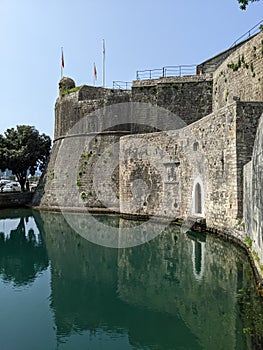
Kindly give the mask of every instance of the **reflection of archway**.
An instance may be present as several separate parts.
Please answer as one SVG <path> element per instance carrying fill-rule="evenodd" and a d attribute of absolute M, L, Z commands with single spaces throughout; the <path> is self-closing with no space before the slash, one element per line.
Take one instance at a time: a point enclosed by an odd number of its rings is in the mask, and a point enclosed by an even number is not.
<path fill-rule="evenodd" d="M 197 176 L 194 181 L 193 187 L 192 190 L 192 215 L 201 216 L 205 216 L 205 209 L 204 205 L 205 199 L 205 195 L 203 182 L 200 176 Z"/>
<path fill-rule="evenodd" d="M 202 214 L 202 196 L 201 185 L 198 183 L 196 183 L 194 193 L 194 210 L 195 214 Z"/>
<path fill-rule="evenodd" d="M 199 234 L 195 232 L 191 231 L 187 231 L 187 237 L 191 239 L 192 245 L 192 257 L 193 271 L 194 275 L 197 280 L 201 280 L 204 274 L 205 268 L 205 255 L 206 239 L 205 235 Z"/>
<path fill-rule="evenodd" d="M 205 247 L 205 243 L 203 242 L 196 241 L 192 240 L 192 248 L 193 246 L 192 257 L 193 269 L 194 275 L 197 280 L 199 280 L 203 277 L 205 264 L 204 265 Z"/>

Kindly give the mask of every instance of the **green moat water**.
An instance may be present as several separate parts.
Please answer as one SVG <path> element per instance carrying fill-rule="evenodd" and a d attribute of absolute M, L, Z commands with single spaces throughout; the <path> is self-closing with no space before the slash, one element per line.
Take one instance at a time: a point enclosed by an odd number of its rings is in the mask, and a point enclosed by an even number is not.
<path fill-rule="evenodd" d="M 102 247 L 86 240 L 69 226 L 62 214 L 27 210 L 1 210 L 0 215 L 0 327 L 1 350 L 58 349 L 122 350 L 129 349 L 173 350 L 190 349 L 224 350 L 261 349 L 263 330 L 262 301 L 257 295 L 252 271 L 247 258 L 244 253 L 232 245 L 208 235 L 202 236 L 189 232 L 183 232 L 176 226 L 163 227 L 163 232 L 147 243 L 135 247 L 118 249 Z M 132 224 L 117 217 L 96 216 L 96 220 L 104 225 L 106 233 L 107 227 L 118 227 L 121 235 L 123 227 Z M 86 229 L 96 234 L 97 226 L 93 224 Z M 76 222 L 81 219 L 81 214 L 73 214 Z"/>

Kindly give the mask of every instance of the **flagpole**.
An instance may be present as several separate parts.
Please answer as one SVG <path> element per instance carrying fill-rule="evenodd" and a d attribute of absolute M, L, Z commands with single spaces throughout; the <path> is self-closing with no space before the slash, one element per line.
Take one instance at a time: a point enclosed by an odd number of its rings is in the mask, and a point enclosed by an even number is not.
<path fill-rule="evenodd" d="M 105 86 L 105 40 L 103 39 L 102 55 L 102 85 L 104 89 Z"/>

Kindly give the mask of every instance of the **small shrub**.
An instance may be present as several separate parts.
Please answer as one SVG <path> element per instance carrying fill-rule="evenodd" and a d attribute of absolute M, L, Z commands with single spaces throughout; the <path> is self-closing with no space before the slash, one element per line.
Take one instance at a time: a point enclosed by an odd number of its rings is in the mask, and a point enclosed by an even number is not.
<path fill-rule="evenodd" d="M 61 92 L 61 96 L 64 96 L 77 91 L 80 90 L 82 86 L 78 86 L 80 87 L 75 87 L 70 89 L 66 89 L 62 91 Z"/>
<path fill-rule="evenodd" d="M 259 256 L 257 252 L 255 251 L 253 251 L 252 254 L 255 260 L 255 261 L 259 262 L 260 258 L 259 260 Z"/>
<path fill-rule="evenodd" d="M 54 170 L 52 170 L 49 175 L 49 179 L 52 180 L 55 178 L 55 174 Z"/>
<path fill-rule="evenodd" d="M 82 192 L 80 196 L 82 200 L 85 200 L 87 198 L 87 194 L 84 192 Z"/>
<path fill-rule="evenodd" d="M 80 180 L 81 179 L 77 179 L 76 185 L 79 187 L 83 186 L 82 185 L 82 184 Z"/>
<path fill-rule="evenodd" d="M 253 247 L 252 246 L 252 242 L 251 238 L 247 236 L 244 241 L 244 242 L 247 246 L 249 248 Z"/>

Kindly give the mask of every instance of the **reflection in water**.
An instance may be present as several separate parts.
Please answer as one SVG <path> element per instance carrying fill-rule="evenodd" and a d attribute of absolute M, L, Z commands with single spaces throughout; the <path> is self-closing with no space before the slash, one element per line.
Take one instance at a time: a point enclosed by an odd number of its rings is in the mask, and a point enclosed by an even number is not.
<path fill-rule="evenodd" d="M 251 343 L 251 338 L 261 345 L 262 325 L 256 315 L 262 314 L 262 308 L 255 294 L 253 276 L 246 256 L 233 246 L 209 236 L 202 236 L 193 232 L 183 233 L 176 227 L 166 227 L 162 234 L 146 244 L 131 248 L 115 249 L 95 245 L 76 233 L 67 223 L 64 217 L 58 213 L 28 211 L 26 215 L 5 219 L 5 229 L 0 240 L 0 266 L 1 278 L 19 285 L 28 283 L 42 276 L 36 273 L 47 267 L 50 260 L 50 288 L 49 307 L 53 314 L 53 322 L 50 326 L 56 333 L 51 332 L 45 336 L 56 342 L 57 349 L 105 349 L 109 350 L 142 349 L 152 350 L 201 349 L 215 350 L 222 349 L 254 349 Z M 135 224 L 116 217 L 104 217 L 95 218 L 100 223 L 108 224 L 114 227 L 119 227 L 119 234 L 124 240 L 123 228 Z M 93 219 L 93 225 L 86 225 L 87 236 L 96 235 L 97 229 Z M 75 214 L 75 221 L 83 222 L 81 215 Z M 38 339 L 34 334 L 31 339 L 37 345 Z M 3 223 L 0 217 L 0 227 L 2 232 Z M 133 237 L 125 237 L 130 241 Z"/>
<path fill-rule="evenodd" d="M 41 213 L 44 224 L 46 244 L 52 264 L 52 300 L 51 304 L 54 311 L 59 341 L 61 343 L 74 332 L 82 333 L 87 329 L 91 332 L 90 337 L 95 339 L 103 330 L 105 334 L 112 334 L 113 338 L 122 335 L 128 337 L 129 343 L 134 349 L 139 349 L 143 346 L 155 349 L 172 349 L 176 347 L 183 347 L 186 338 L 189 348 L 201 349 L 197 339 L 177 314 L 170 315 L 165 312 L 149 307 L 142 307 L 129 302 L 129 298 L 125 299 L 121 294 L 119 279 L 123 270 L 122 263 L 122 255 L 126 250 L 111 249 L 93 244 L 76 234 L 66 223 L 63 217 L 49 213 Z M 130 248 L 136 256 L 135 261 L 136 265 L 134 273 L 129 273 L 129 276 L 145 271 L 149 253 L 159 269 L 160 262 L 157 258 L 160 254 L 149 243 L 143 246 L 143 251 L 134 248 Z M 173 272 L 176 266 L 176 260 L 171 260 L 167 257 L 164 262 L 170 266 L 166 273 L 166 277 L 169 284 L 171 283 Z M 120 220 L 120 225 L 128 226 L 126 221 Z M 96 232 L 96 228 L 87 226 L 87 230 L 92 229 Z M 144 292 L 140 292 L 140 297 L 144 298 Z M 59 227 L 59 230 L 54 230 L 54 227 Z M 159 291 L 161 297 L 163 291 Z M 112 345 L 114 350 L 116 345 Z M 178 239 L 175 235 L 174 240 Z"/>
<path fill-rule="evenodd" d="M 38 230 L 34 221 L 34 217 L 26 215 L 20 215 L 15 218 L 0 220 L 0 274 L 5 281 L 13 281 L 14 285 L 25 285 L 34 280 L 38 272 L 45 270 L 48 266 L 48 258 L 46 250 L 44 246 Z"/>
<path fill-rule="evenodd" d="M 188 233 L 187 231 L 187 235 L 192 241 L 192 253 L 193 273 L 197 280 L 199 280 L 203 277 L 204 273 L 205 265 L 205 249 L 206 243 L 205 245 L 206 240 L 205 236 L 201 234 L 197 234 L 194 232 L 189 231 Z"/>

